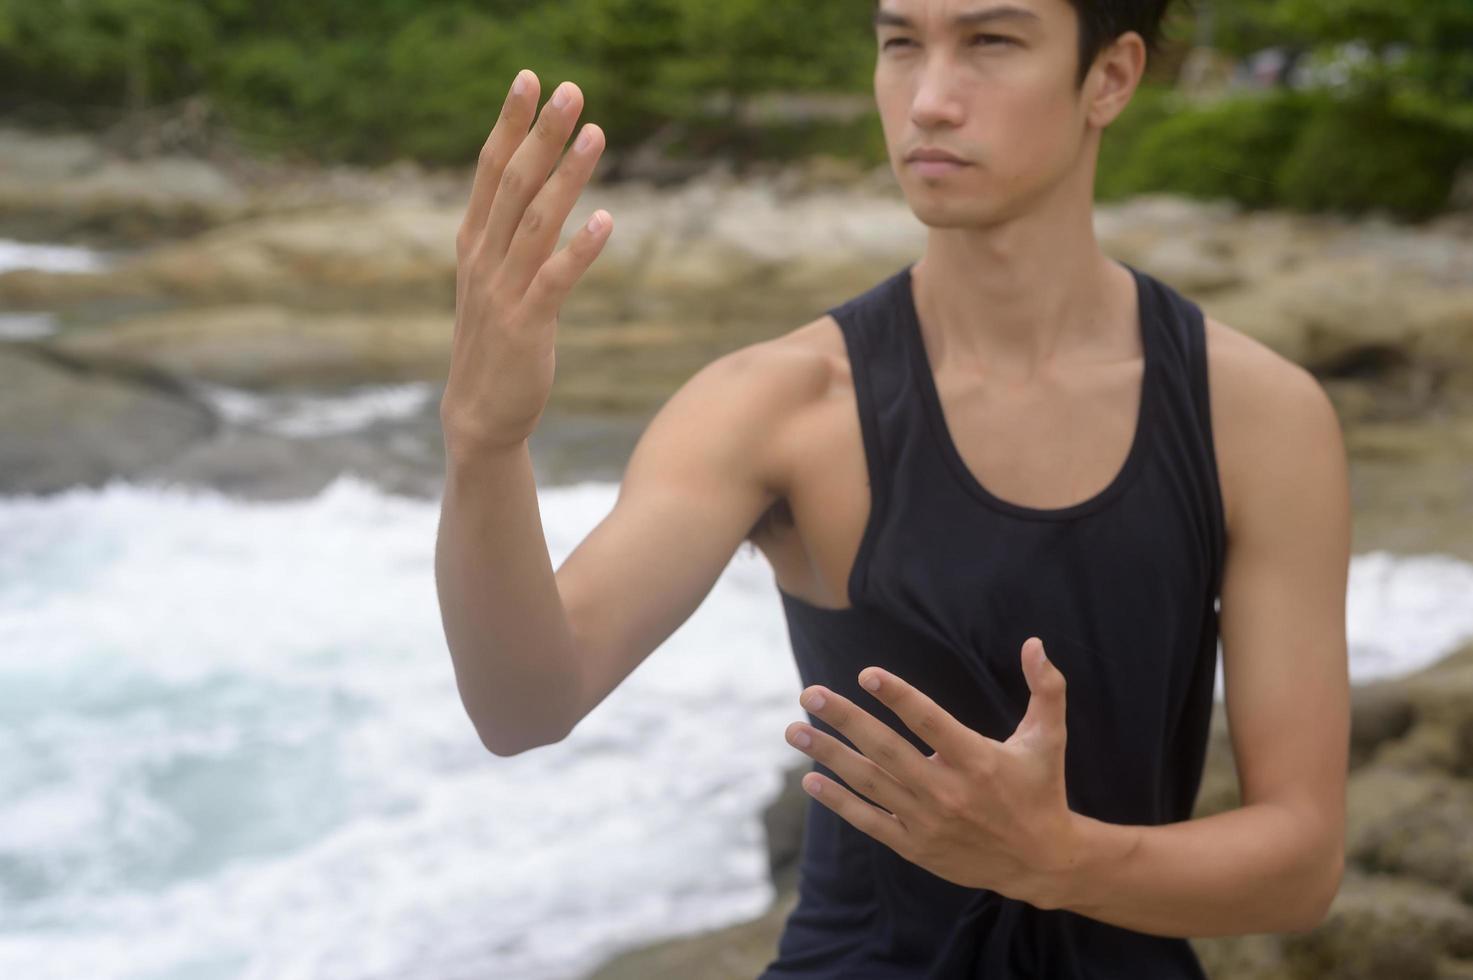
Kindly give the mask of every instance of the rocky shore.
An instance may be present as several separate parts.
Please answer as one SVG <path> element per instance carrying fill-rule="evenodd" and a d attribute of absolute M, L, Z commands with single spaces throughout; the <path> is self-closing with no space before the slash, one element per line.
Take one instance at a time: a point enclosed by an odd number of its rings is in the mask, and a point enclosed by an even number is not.
<path fill-rule="evenodd" d="M 473 172 L 426 173 L 409 164 L 376 172 L 314 171 L 181 157 L 127 160 L 77 135 L 63 137 L 0 130 L 0 237 L 105 246 L 106 264 L 90 271 L 0 271 L 0 310 L 53 323 L 46 335 L 0 341 L 0 493 L 44 493 L 116 477 L 207 483 L 242 495 L 310 493 L 348 466 L 406 492 L 437 493 L 441 449 L 435 409 L 448 364 L 455 276 L 454 239 Z M 1169 197 L 1145 197 L 1096 210 L 1097 235 L 1108 253 L 1164 279 L 1221 319 L 1317 372 L 1340 410 L 1353 463 L 1357 550 L 1443 551 L 1473 560 L 1473 214 L 1455 211 L 1421 226 L 1266 212 Z M 567 305 L 560 328 L 558 372 L 547 418 L 534 440 L 548 477 L 576 471 L 571 447 L 595 448 L 597 472 L 614 478 L 645 421 L 682 381 L 718 354 L 795 327 L 917 257 L 925 237 L 886 172 L 864 173 L 823 158 L 764 178 L 737 180 L 719 170 L 671 187 L 640 183 L 589 187 L 570 218 L 569 231 L 597 206 L 615 215 L 614 235 Z M 359 432 L 288 441 L 223 417 L 209 390 L 281 399 L 322 397 L 415 383 L 429 388 L 418 415 Z"/>
<path fill-rule="evenodd" d="M 443 463 L 437 409 L 454 321 L 454 243 L 472 172 L 428 173 L 408 164 L 374 173 L 180 157 L 125 158 L 87 138 L 0 130 L 0 238 L 103 248 L 106 264 L 90 271 L 0 270 L 0 317 L 26 315 L 51 327 L 0 342 L 0 494 L 47 494 L 115 479 L 208 486 L 257 499 L 311 494 L 350 469 L 396 492 L 438 496 Z M 1451 213 L 1420 226 L 1265 212 L 1161 196 L 1096 209 L 1096 231 L 1105 251 L 1171 283 L 1213 315 L 1315 371 L 1337 405 L 1351 456 L 1355 551 L 1436 552 L 1473 560 L 1473 211 Z M 532 444 L 540 481 L 614 479 L 652 412 L 694 371 L 725 351 L 790 330 L 916 258 L 925 238 L 886 171 L 863 173 L 826 159 L 744 181 L 716 170 L 678 185 L 590 186 L 569 219 L 569 233 L 597 206 L 614 214 L 613 238 L 566 308 L 558 334 L 558 372 L 548 413 Z M 1356 688 L 1349 872 L 1329 920 L 1311 933 L 1199 941 L 1197 947 L 1214 978 L 1473 979 L 1473 646 L 1424 672 Z M 759 921 L 626 954 L 594 977 L 751 977 L 766 963 L 791 904 L 803 804 L 797 769 L 767 816 L 777 901 Z M 1218 716 L 1200 814 L 1234 806 L 1236 781 L 1223 719 Z M 348 399 L 373 419 L 363 425 L 284 425 Z"/>

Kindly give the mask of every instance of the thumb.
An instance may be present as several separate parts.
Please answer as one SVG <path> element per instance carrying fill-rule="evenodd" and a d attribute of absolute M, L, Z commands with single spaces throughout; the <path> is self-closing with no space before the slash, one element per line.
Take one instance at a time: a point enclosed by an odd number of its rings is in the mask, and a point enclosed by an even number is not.
<path fill-rule="evenodd" d="M 1063 745 L 1066 734 L 1066 682 L 1064 676 L 1047 657 L 1042 641 L 1036 637 L 1030 637 L 1023 645 L 1021 653 L 1024 674 L 1030 690 L 1030 698 L 1026 711 L 1015 732 L 1015 737 L 1024 738 L 1041 746 Z"/>

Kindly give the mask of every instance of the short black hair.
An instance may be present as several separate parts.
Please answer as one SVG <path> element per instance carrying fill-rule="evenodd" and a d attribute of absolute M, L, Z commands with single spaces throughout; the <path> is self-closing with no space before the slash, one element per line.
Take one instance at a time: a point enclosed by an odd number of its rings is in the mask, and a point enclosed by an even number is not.
<path fill-rule="evenodd" d="M 1080 27 L 1079 50 L 1079 65 L 1075 86 L 1081 87 L 1097 55 L 1127 31 L 1135 31 L 1143 38 L 1149 55 L 1159 54 L 1163 20 L 1173 0 L 1069 0 L 1078 15 Z"/>
<path fill-rule="evenodd" d="M 1159 53 L 1163 20 L 1173 0 L 1067 0 L 1077 13 L 1079 28 L 1079 59 L 1075 83 L 1077 88 L 1081 88 L 1097 56 L 1120 36 L 1133 30 L 1142 37 L 1150 56 Z M 882 0 L 875 0 L 874 9 L 878 11 Z"/>

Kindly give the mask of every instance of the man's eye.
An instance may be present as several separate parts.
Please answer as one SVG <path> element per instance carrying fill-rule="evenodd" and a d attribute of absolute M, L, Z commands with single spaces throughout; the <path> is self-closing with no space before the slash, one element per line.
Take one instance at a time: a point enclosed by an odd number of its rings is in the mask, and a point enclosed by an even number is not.
<path fill-rule="evenodd" d="M 985 34 L 977 34 L 972 37 L 972 41 L 982 40 L 987 43 L 995 42 L 1005 45 L 1016 45 L 1017 43 L 1014 39 L 1005 36 Z M 911 44 L 910 40 L 903 38 L 894 38 L 885 42 L 881 47 L 886 49 L 898 45 Z"/>

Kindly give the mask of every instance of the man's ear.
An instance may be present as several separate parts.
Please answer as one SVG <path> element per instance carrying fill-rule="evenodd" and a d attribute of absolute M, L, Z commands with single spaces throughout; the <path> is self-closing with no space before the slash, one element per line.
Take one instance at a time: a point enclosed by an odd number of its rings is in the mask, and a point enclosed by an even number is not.
<path fill-rule="evenodd" d="M 1144 72 L 1147 56 L 1146 47 L 1140 33 L 1127 30 L 1097 56 L 1085 83 L 1086 96 L 1089 101 L 1088 123 L 1103 130 L 1127 107 Z"/>

